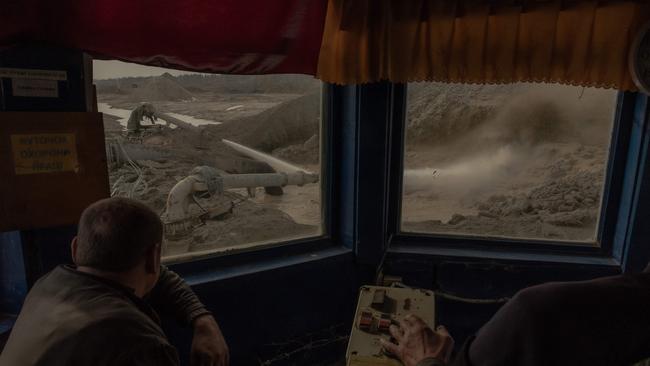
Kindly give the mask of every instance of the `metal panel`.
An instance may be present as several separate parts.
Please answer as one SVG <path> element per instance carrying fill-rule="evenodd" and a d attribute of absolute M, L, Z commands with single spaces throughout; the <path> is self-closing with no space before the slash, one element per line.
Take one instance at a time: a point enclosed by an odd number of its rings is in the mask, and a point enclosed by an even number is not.
<path fill-rule="evenodd" d="M 419 317 L 430 327 L 434 328 L 435 300 L 433 291 L 418 289 L 371 286 L 361 286 L 359 298 L 347 350 L 346 357 L 348 366 L 374 365 L 379 366 L 399 366 L 403 364 L 393 356 L 384 352 L 380 340 L 388 341 L 392 338 L 389 329 L 390 325 L 399 324 L 408 314 L 413 314 Z"/>
<path fill-rule="evenodd" d="M 0 182 L 0 231 L 23 229 L 30 229 L 75 224 L 84 208 L 99 199 L 109 197 L 109 190 L 105 155 L 102 116 L 98 113 L 60 112 L 1 112 L 0 117 L 0 174 L 3 178 Z M 74 167 L 65 166 L 67 162 L 59 167 L 40 172 L 34 167 L 28 167 L 21 170 L 16 170 L 16 164 L 21 162 L 19 155 L 30 151 L 18 149 L 11 136 L 64 136 L 75 136 L 76 163 Z M 41 153 L 60 152 L 56 144 L 49 150 L 33 150 L 32 153 Z M 29 163 L 39 163 L 37 159 L 31 159 Z M 60 158 L 67 159 L 69 151 Z M 47 146 L 47 140 L 42 146 Z M 20 174 L 26 172 L 34 174 Z"/>
<path fill-rule="evenodd" d="M 45 46 L 17 46 L 0 51 L 0 68 L 26 71 L 26 77 L 13 77 L 17 73 L 4 72 L 0 77 L 0 111 L 76 111 L 80 112 L 91 111 L 93 98 L 92 87 L 92 60 L 79 50 Z M 43 72 L 56 73 L 65 77 L 51 77 L 50 86 L 56 89 L 56 93 L 47 97 L 33 95 L 34 93 L 16 93 L 16 85 L 43 83 L 41 78 L 46 76 L 38 76 L 38 72 L 47 75 Z M 28 75 L 30 70 L 33 70 L 32 75 Z"/>

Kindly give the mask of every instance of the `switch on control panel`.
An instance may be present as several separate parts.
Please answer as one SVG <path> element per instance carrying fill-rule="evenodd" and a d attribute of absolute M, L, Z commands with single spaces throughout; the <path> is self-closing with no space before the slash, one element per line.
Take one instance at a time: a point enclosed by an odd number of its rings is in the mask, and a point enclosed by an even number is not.
<path fill-rule="evenodd" d="M 363 286 L 360 290 L 359 299 L 346 355 L 347 366 L 368 366 L 372 365 L 387 366 L 401 366 L 401 362 L 382 350 L 380 339 L 391 340 L 389 329 L 391 324 L 397 325 L 407 314 L 413 314 L 423 319 L 430 327 L 434 328 L 435 301 L 433 291 L 418 289 L 372 286 Z"/>

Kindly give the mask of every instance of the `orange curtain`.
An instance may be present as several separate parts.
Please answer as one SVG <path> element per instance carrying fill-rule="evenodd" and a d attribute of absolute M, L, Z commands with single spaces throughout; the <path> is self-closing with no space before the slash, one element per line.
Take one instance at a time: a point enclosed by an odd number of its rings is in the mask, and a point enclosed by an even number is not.
<path fill-rule="evenodd" d="M 521 81 L 546 82 L 635 90 L 628 68 L 629 47 L 641 26 L 650 19 L 649 2 L 637 0 L 619 1 L 549 1 L 413 0 L 329 0 L 318 66 L 317 76 L 324 81 L 339 84 L 355 84 L 385 80 L 396 82 L 429 81 L 464 83 L 508 83 Z"/>

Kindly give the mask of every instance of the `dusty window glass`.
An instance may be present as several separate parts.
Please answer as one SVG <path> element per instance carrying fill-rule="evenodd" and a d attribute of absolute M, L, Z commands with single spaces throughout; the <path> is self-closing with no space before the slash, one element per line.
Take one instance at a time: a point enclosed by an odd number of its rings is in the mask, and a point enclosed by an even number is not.
<path fill-rule="evenodd" d="M 320 167 L 321 85 L 315 78 L 302 75 L 274 75 L 250 76 L 195 74 L 112 61 L 94 61 L 94 73 L 99 112 L 103 112 L 112 196 L 130 197 L 142 201 L 160 215 L 165 227 L 164 260 L 178 261 L 219 252 L 269 245 L 322 234 Z"/>
<path fill-rule="evenodd" d="M 429 83 L 409 83 L 404 160 L 405 164 L 402 201 L 401 228 L 407 232 L 565 241 L 596 245 L 598 223 L 600 216 L 617 93 L 612 90 L 545 84 L 522 83 L 507 85 L 468 85 Z"/>

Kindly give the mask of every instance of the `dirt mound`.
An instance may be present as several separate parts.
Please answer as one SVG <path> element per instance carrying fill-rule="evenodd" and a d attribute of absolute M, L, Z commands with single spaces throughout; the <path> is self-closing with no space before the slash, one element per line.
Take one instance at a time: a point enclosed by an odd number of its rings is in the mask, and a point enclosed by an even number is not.
<path fill-rule="evenodd" d="M 417 83 L 409 87 L 407 131 L 407 142 L 410 147 L 421 144 L 438 145 L 459 144 L 463 152 L 468 152 L 467 147 L 477 145 L 468 141 L 482 140 L 481 147 L 501 146 L 511 144 L 534 145 L 546 142 L 563 142 L 574 141 L 586 144 L 606 144 L 613 119 L 610 108 L 614 95 L 611 90 L 595 89 L 577 90 L 573 87 L 551 84 L 469 85 L 426 83 Z"/>
<path fill-rule="evenodd" d="M 100 83 L 96 82 L 96 86 L 98 95 L 114 94 L 119 95 L 124 95 L 128 93 L 120 87 L 120 83 L 115 80 L 110 80 Z"/>
<path fill-rule="evenodd" d="M 278 158 L 298 164 L 318 164 L 320 152 L 319 147 L 319 136 L 315 134 L 303 144 L 298 144 L 273 150 L 272 154 Z"/>
<path fill-rule="evenodd" d="M 408 93 L 407 136 L 409 144 L 450 142 L 460 137 L 496 115 L 497 109 L 505 103 L 507 99 L 519 92 L 527 87 L 520 85 L 474 85 L 431 83 L 415 83 L 409 85 Z"/>
<path fill-rule="evenodd" d="M 608 146 L 583 145 L 579 143 L 553 143 L 545 142 L 533 148 L 521 147 L 510 151 L 516 159 L 507 161 L 505 165 L 491 171 L 486 161 L 480 160 L 462 169 L 458 165 L 450 171 L 462 173 L 456 180 L 445 180 L 445 169 L 440 170 L 438 175 L 433 181 L 431 194 L 421 192 L 407 195 L 406 207 L 420 208 L 414 201 L 429 202 L 428 210 L 435 210 L 436 214 L 422 215 L 405 220 L 402 227 L 406 230 L 441 233 L 452 233 L 468 235 L 520 237 L 525 238 L 575 240 L 591 242 L 594 238 L 599 213 Z M 442 211 L 449 216 L 441 216 Z M 476 182 L 471 184 L 462 182 Z"/>
<path fill-rule="evenodd" d="M 283 103 L 256 115 L 224 123 L 217 126 L 206 126 L 207 129 L 216 135 L 225 136 L 230 139 L 250 147 L 270 153 L 277 149 L 284 148 L 294 145 L 303 144 L 319 131 L 320 115 L 320 93 L 312 93 Z"/>
<path fill-rule="evenodd" d="M 277 209 L 266 207 L 241 197 L 241 201 L 233 208 L 233 212 L 226 217 L 219 219 L 206 220 L 204 224 L 193 231 L 191 236 L 179 240 L 167 239 L 165 245 L 165 255 L 170 255 L 213 250 L 217 248 L 229 248 L 241 245 L 250 245 L 256 243 L 276 240 L 284 240 L 318 234 L 318 227 L 296 223 L 289 215 Z M 207 201 L 201 203 L 207 205 Z"/>
<path fill-rule="evenodd" d="M 189 101 L 194 99 L 194 95 L 178 83 L 174 77 L 167 73 L 157 77 L 150 78 L 140 86 L 131 89 L 131 96 L 133 101 L 147 102 L 154 101 Z"/>
<path fill-rule="evenodd" d="M 587 217 L 594 219 L 598 208 L 601 187 L 599 183 L 602 179 L 602 173 L 595 171 L 582 171 L 556 181 L 545 182 L 536 186 L 528 194 L 505 195 L 493 195 L 487 200 L 478 204 L 479 215 L 493 217 L 536 215 L 545 220 L 556 221 L 555 224 L 563 225 L 561 218 L 568 219 L 576 214 L 582 219 L 571 223 L 565 222 L 566 226 L 581 226 L 585 223 L 576 223 Z M 561 216 L 554 215 L 562 212 Z"/>
<path fill-rule="evenodd" d="M 246 76 L 238 75 L 224 75 L 195 74 L 191 75 L 180 75 L 175 78 L 179 83 L 189 90 L 192 88 L 216 93 L 231 94 L 264 94 L 269 93 L 292 94 L 304 94 L 316 92 L 320 89 L 321 82 L 314 78 L 309 78 L 304 75 L 289 74 L 275 75 L 250 75 Z"/>
<path fill-rule="evenodd" d="M 299 143 L 304 143 L 319 131 L 320 113 L 320 93 L 309 94 L 282 104 L 257 116 L 259 120 L 257 127 L 244 136 L 242 140 L 244 144 L 269 152 L 275 149 Z"/>
<path fill-rule="evenodd" d="M 510 218 L 533 217 L 542 222 L 557 226 L 574 227 L 584 227 L 593 226 L 596 221 L 600 206 L 600 200 L 605 171 L 604 166 L 607 149 L 604 147 L 582 146 L 575 149 L 570 149 L 560 154 L 546 154 L 546 158 L 539 154 L 533 160 L 546 159 L 544 164 L 530 162 L 531 168 L 523 174 L 536 183 L 532 184 L 522 184 L 520 189 L 513 190 L 511 194 L 496 194 L 478 203 L 479 216 L 498 218 L 512 217 Z M 535 178 L 533 170 L 539 175 Z"/>

